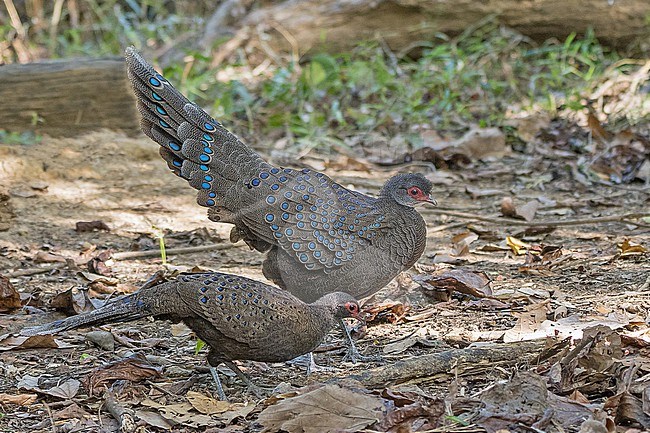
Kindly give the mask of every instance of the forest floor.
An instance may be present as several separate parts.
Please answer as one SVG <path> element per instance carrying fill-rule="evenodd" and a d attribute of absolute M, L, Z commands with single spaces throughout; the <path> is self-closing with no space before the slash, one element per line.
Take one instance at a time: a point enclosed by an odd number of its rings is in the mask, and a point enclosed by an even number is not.
<path fill-rule="evenodd" d="M 426 431 L 430 432 L 525 431 L 637 431 L 650 429 L 650 258 L 650 220 L 625 215 L 650 211 L 650 188 L 641 181 L 618 185 L 581 178 L 573 171 L 575 156 L 569 152 L 507 152 L 499 158 L 471 162 L 460 169 L 435 170 L 422 166 L 378 167 L 365 162 L 312 157 L 303 161 L 348 187 L 375 194 L 385 179 L 397 171 L 423 171 L 433 183 L 438 208 L 421 208 L 429 229 L 427 250 L 414 268 L 363 303 L 371 316 L 366 329 L 357 329 L 359 351 L 366 355 L 380 355 L 384 361 L 354 364 L 343 361 L 344 345 L 339 330 L 333 330 L 316 354 L 316 362 L 332 369 L 306 376 L 303 365 L 240 363 L 256 384 L 266 389 L 266 399 L 255 398 L 225 366 L 221 371 L 231 403 L 220 402 L 195 337 L 185 326 L 147 320 L 100 327 L 109 333 L 87 334 L 94 329 L 75 330 L 44 340 L 15 336 L 21 328 L 63 317 L 47 303 L 54 298 L 62 308 L 77 312 L 121 294 L 132 292 L 157 271 L 217 270 L 262 280 L 261 254 L 228 242 L 230 226 L 207 221 L 205 209 L 196 205 L 192 188 L 171 174 L 157 153 L 156 145 L 144 137 L 132 138 L 112 132 L 99 132 L 73 139 L 44 138 L 39 144 L 0 146 L 0 262 L 0 306 L 6 310 L 0 318 L 0 430 L 9 433 L 29 431 L 60 432 L 116 431 L 117 421 L 109 414 L 125 410 L 139 426 L 132 431 L 216 432 L 261 431 Z M 154 250 L 152 257 L 111 259 L 99 253 L 110 250 L 113 254 L 139 250 Z M 190 253 L 175 253 L 174 249 L 216 244 L 223 247 Z M 21 296 L 22 308 L 9 310 L 12 286 Z M 532 223 L 501 217 L 501 210 L 526 216 Z M 164 265 L 158 252 L 159 235 L 164 235 L 167 257 Z M 90 232 L 76 222 L 103 221 Z"/>

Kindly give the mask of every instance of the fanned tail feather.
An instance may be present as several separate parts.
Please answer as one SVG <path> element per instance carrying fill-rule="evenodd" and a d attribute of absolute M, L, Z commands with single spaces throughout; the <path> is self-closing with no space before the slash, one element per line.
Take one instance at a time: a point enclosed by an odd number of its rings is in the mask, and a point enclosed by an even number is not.
<path fill-rule="evenodd" d="M 126 49 L 127 72 L 137 99 L 137 106 L 142 116 L 141 125 L 143 132 L 161 146 L 160 154 L 175 174 L 186 179 L 191 186 L 199 190 L 197 200 L 200 205 L 208 207 L 223 206 L 233 211 L 237 211 L 237 205 L 241 203 L 242 187 L 248 178 L 254 177 L 259 171 L 271 167 L 262 158 L 195 104 L 189 101 L 143 59 L 132 46 Z"/>

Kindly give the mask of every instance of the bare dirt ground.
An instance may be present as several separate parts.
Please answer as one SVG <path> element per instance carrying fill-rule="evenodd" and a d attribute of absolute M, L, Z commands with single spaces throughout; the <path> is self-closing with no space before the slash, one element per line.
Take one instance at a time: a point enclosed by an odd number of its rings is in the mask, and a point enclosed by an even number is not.
<path fill-rule="evenodd" d="M 355 365 L 342 360 L 344 348 L 341 336 L 334 330 L 315 357 L 319 364 L 333 369 L 308 376 L 300 365 L 240 363 L 256 384 L 266 388 L 267 400 L 255 399 L 225 367 L 223 371 L 230 404 L 216 401 L 213 383 L 205 368 L 204 349 L 196 354 L 196 340 L 186 328 L 164 322 L 141 321 L 101 327 L 110 332 L 114 348 L 101 348 L 87 339 L 88 329 L 67 332 L 37 347 L 5 335 L 0 342 L 0 430 L 7 432 L 116 431 L 115 406 L 127 410 L 142 431 L 278 431 L 327 431 L 553 431 L 635 431 L 650 429 L 648 381 L 650 372 L 648 313 L 650 309 L 650 222 L 616 217 L 609 222 L 562 225 L 556 221 L 590 219 L 650 211 L 650 189 L 640 182 L 619 186 L 579 183 L 571 173 L 570 160 L 514 153 L 491 162 L 476 162 L 466 169 L 433 171 L 417 167 L 395 167 L 401 170 L 423 170 L 434 183 L 439 208 L 422 210 L 429 228 L 427 250 L 415 268 L 366 301 L 364 306 L 376 316 L 360 334 L 358 346 L 365 355 L 382 355 L 383 361 Z M 50 139 L 31 145 L 0 145 L 0 186 L 5 197 L 0 217 L 0 272 L 20 294 L 24 307 L 0 314 L 0 335 L 63 317 L 48 306 L 48 300 L 72 288 L 90 287 L 89 292 L 67 296 L 73 308 L 82 309 L 84 300 L 102 301 L 137 288 L 157 270 L 218 270 L 262 280 L 260 255 L 244 246 L 175 255 L 174 248 L 227 243 L 230 226 L 212 223 L 194 200 L 194 190 L 170 173 L 150 140 L 102 132 L 74 139 Z M 513 225 L 499 215 L 502 197 L 513 197 L 515 208 L 535 200 L 538 207 L 532 222 L 550 221 L 548 230 Z M 393 171 L 340 171 L 329 169 L 326 174 L 346 185 L 372 194 Z M 168 253 L 166 266 L 159 257 L 102 261 L 92 274 L 85 263 L 103 251 L 157 250 L 159 234 L 163 233 Z M 110 231 L 75 231 L 77 221 L 103 221 Z M 457 211 L 493 218 L 497 222 L 455 217 Z M 335 414 L 331 401 L 338 401 L 347 411 Z M 108 367 L 121 361 L 123 376 Z M 490 289 L 475 282 L 487 277 Z M 437 276 L 446 277 L 446 292 Z M 46 272 L 20 275 L 43 268 Z"/>

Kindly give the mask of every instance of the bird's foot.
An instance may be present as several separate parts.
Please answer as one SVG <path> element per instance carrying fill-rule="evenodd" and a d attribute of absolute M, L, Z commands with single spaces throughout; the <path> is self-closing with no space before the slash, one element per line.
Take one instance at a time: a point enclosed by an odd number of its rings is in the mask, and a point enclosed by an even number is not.
<path fill-rule="evenodd" d="M 343 358 L 343 362 L 350 362 L 355 364 L 359 362 L 383 362 L 384 360 L 382 356 L 376 355 L 366 356 L 368 355 L 362 355 L 358 350 L 354 344 L 349 346 L 347 351 Z"/>
<path fill-rule="evenodd" d="M 330 372 L 336 371 L 337 369 L 333 367 L 325 366 L 318 365 L 315 361 L 312 351 L 310 353 L 299 356 L 291 360 L 287 361 L 287 363 L 301 367 L 304 367 L 306 370 L 307 377 L 313 373 Z"/>

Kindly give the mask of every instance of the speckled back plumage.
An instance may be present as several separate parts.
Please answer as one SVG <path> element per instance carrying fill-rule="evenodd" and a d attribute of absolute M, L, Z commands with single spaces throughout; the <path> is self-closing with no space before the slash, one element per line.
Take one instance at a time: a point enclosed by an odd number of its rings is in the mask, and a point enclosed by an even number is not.
<path fill-rule="evenodd" d="M 199 190 L 197 203 L 208 208 L 208 215 L 211 220 L 236 224 L 231 239 L 242 238 L 252 247 L 260 251 L 269 251 L 263 267 L 265 276 L 306 302 L 314 301 L 324 294 L 342 290 L 356 297 L 365 296 L 381 288 L 400 272 L 410 267 L 423 253 L 426 240 L 426 226 L 422 218 L 412 207 L 399 203 L 389 194 L 374 198 L 345 188 L 321 173 L 307 169 L 297 170 L 272 166 L 194 104 L 190 102 L 159 74 L 133 49 L 126 50 L 127 68 L 142 116 L 142 126 L 144 133 L 161 145 L 161 154 L 175 174 L 187 179 L 191 186 Z M 418 173 L 393 177 L 387 184 L 410 177 L 428 195 L 431 189 L 431 183 Z"/>
<path fill-rule="evenodd" d="M 306 304 L 284 290 L 242 277 L 219 273 L 200 273 L 196 274 L 182 274 L 175 280 L 144 288 L 135 293 L 113 301 L 96 310 L 41 326 L 22 330 L 22 335 L 33 335 L 58 332 L 84 326 L 135 320 L 144 317 L 151 316 L 185 322 L 211 349 L 208 359 L 213 366 L 223 360 L 252 360 L 268 362 L 285 361 L 313 350 L 341 317 L 351 317 L 343 307 L 348 303 L 357 303 L 350 295 L 343 293 L 333 293 L 312 304 Z"/>

